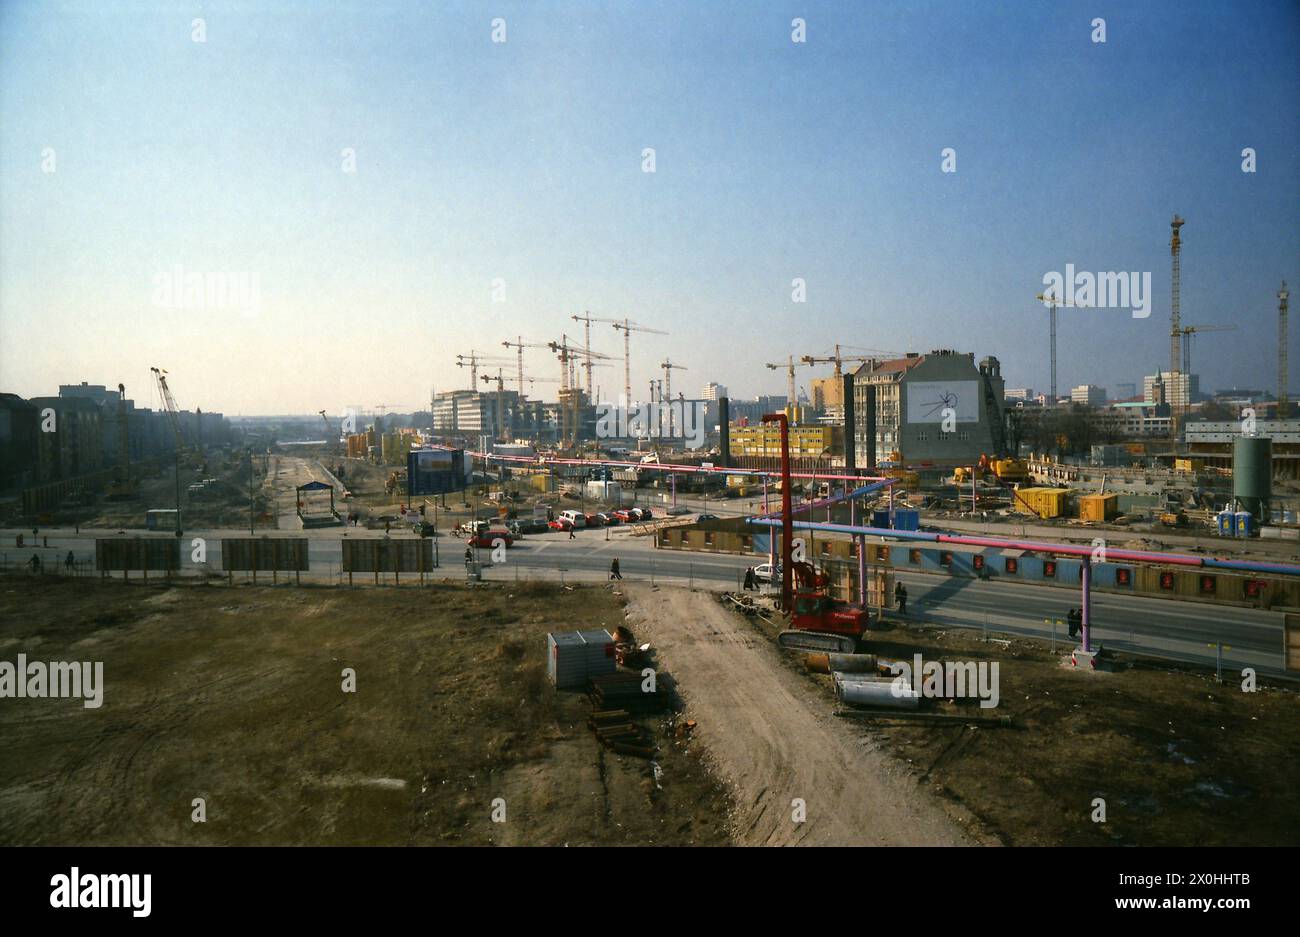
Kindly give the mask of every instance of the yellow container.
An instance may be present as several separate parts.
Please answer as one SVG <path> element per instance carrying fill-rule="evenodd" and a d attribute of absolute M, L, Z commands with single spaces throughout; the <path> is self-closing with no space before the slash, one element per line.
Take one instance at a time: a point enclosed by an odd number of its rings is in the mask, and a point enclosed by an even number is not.
<path fill-rule="evenodd" d="M 1101 522 L 1108 521 L 1118 515 L 1118 496 L 1114 494 L 1083 495 L 1079 500 L 1079 519 L 1092 522 Z"/>
<path fill-rule="evenodd" d="M 1014 492 L 1012 508 L 1019 513 L 1032 514 L 1044 518 L 1062 517 L 1066 511 L 1070 492 L 1066 489 L 1050 488 L 1021 488 Z"/>

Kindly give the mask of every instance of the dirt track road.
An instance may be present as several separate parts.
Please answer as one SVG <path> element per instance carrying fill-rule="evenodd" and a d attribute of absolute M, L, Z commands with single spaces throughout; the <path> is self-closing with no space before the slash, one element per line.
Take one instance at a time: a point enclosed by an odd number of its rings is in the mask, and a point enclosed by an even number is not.
<path fill-rule="evenodd" d="M 733 824 L 738 845 L 976 845 L 980 843 L 929 793 L 857 729 L 835 718 L 825 698 L 781 663 L 774 645 L 745 621 L 724 609 L 710 593 L 636 584 L 627 586 L 629 623 L 640 640 L 650 640 L 687 705 L 687 715 L 698 722 L 695 739 L 706 747 L 720 775 L 733 787 L 738 810 Z M 806 822 L 794 823 L 795 798 L 806 803 Z"/>

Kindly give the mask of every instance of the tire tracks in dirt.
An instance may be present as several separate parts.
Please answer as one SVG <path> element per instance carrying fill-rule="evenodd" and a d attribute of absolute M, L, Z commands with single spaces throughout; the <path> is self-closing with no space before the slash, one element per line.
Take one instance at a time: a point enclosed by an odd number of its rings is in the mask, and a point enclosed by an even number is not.
<path fill-rule="evenodd" d="M 672 674 L 690 717 L 698 722 L 694 741 L 704 746 L 715 769 L 735 790 L 736 814 L 730 819 L 736 843 L 743 845 L 976 845 L 980 843 L 911 772 L 875 744 L 832 715 L 824 697 L 781 662 L 779 649 L 754 632 L 751 624 L 723 608 L 710 593 L 631 583 L 623 587 L 628 599 L 628 623 L 640 639 L 653 642 L 663 668 Z M 803 802 L 807 819 L 797 823 L 798 800 Z"/>

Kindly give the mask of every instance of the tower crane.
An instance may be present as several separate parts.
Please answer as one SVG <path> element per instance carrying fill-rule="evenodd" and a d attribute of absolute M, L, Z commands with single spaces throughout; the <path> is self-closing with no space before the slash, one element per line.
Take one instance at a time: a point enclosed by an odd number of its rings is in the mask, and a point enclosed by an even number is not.
<path fill-rule="evenodd" d="M 1237 325 L 1209 325 L 1207 326 L 1182 326 L 1179 330 L 1179 335 L 1181 339 L 1182 371 L 1185 391 L 1182 398 L 1182 409 L 1185 415 L 1191 404 L 1191 391 L 1190 376 L 1192 372 L 1192 336 L 1199 333 L 1233 331 L 1237 329 Z"/>
<path fill-rule="evenodd" d="M 787 404 L 792 407 L 797 404 L 796 390 L 795 369 L 797 364 L 793 356 L 789 356 L 788 362 L 784 364 L 778 363 L 767 363 L 765 367 L 775 370 L 783 368 L 787 369 L 788 386 L 787 391 L 787 395 L 788 399 Z"/>
<path fill-rule="evenodd" d="M 506 439 L 505 426 L 504 387 L 503 369 L 499 367 L 496 377 L 485 374 L 480 377 L 485 382 L 496 381 L 496 431 L 495 438 L 499 441 Z"/>
<path fill-rule="evenodd" d="M 457 367 L 470 367 L 471 377 L 471 389 L 478 389 L 478 368 L 480 364 L 495 365 L 509 363 L 508 358 L 484 355 L 472 349 L 468 355 L 457 354 Z"/>
<path fill-rule="evenodd" d="M 672 400 L 672 381 L 671 374 L 672 370 L 688 370 L 685 366 L 674 364 L 667 358 L 660 365 L 664 372 L 665 390 L 666 397 L 669 404 L 669 435 L 674 436 L 674 423 L 673 412 L 671 408 Z"/>
<path fill-rule="evenodd" d="M 815 365 L 821 363 L 834 363 L 834 376 L 838 378 L 842 377 L 842 362 L 847 361 L 855 361 L 863 363 L 902 356 L 899 352 L 881 351 L 863 355 L 841 355 L 841 345 L 836 344 L 834 356 L 816 356 L 806 355 L 801 357 L 801 362 L 810 365 Z"/>
<path fill-rule="evenodd" d="M 664 335 L 669 333 L 633 322 L 627 318 L 620 320 L 597 320 L 611 322 L 616 330 L 622 331 L 624 342 L 625 372 L 625 405 L 630 407 L 632 402 L 631 393 L 630 366 L 630 334 L 634 331 Z"/>
<path fill-rule="evenodd" d="M 592 398 L 593 388 L 592 384 L 591 363 L 593 353 L 591 349 L 590 334 L 591 322 L 608 321 L 612 322 L 617 320 L 603 320 L 597 317 L 592 317 L 588 311 L 584 311 L 583 315 L 572 315 L 571 320 L 584 322 L 584 346 L 586 359 L 583 365 L 586 369 L 586 391 L 588 398 Z"/>
<path fill-rule="evenodd" d="M 1094 308 L 1088 305 L 1066 300 L 1058 300 L 1054 291 L 1049 294 L 1037 294 L 1036 299 L 1049 305 L 1050 335 L 1050 389 L 1049 406 L 1054 408 L 1057 403 L 1057 310 L 1059 306 L 1078 308 Z"/>
<path fill-rule="evenodd" d="M 1278 384 L 1276 396 L 1276 419 L 1281 420 L 1286 419 L 1289 408 L 1288 379 L 1288 310 L 1289 293 L 1286 282 L 1282 281 L 1281 287 L 1277 294 L 1279 300 L 1278 317 Z"/>
<path fill-rule="evenodd" d="M 531 342 L 533 341 L 525 342 L 521 336 L 518 335 L 515 342 L 503 341 L 502 345 L 508 348 L 513 347 L 517 349 L 517 367 L 518 389 L 519 393 L 523 394 L 524 390 L 523 385 L 524 378 L 523 361 L 523 348 L 548 348 L 547 343 Z"/>

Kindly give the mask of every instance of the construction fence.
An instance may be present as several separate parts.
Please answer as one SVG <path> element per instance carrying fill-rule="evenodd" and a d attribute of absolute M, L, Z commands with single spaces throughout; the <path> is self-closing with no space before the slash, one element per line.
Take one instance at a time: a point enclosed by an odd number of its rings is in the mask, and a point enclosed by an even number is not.
<path fill-rule="evenodd" d="M 1267 609 L 1278 607 L 1300 607 L 1300 580 L 1295 577 L 1258 575 L 1193 568 L 1102 562 L 1091 562 L 1091 588 L 1098 590 Z M 967 578 L 1001 579 L 1075 588 L 1081 587 L 1082 560 L 991 548 L 867 543 L 868 564 Z M 658 549 L 768 556 L 773 538 L 779 546 L 781 534 L 745 533 L 738 530 L 683 528 L 658 530 L 655 543 Z M 825 566 L 830 561 L 857 561 L 857 539 L 803 530 L 797 531 L 810 561 Z"/>

